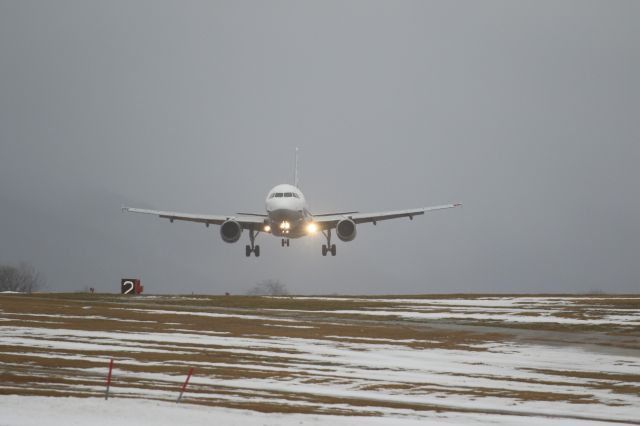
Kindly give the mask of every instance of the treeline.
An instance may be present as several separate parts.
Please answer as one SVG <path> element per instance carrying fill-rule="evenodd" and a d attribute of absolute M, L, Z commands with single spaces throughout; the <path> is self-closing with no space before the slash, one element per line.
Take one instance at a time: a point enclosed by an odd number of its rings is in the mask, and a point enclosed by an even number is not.
<path fill-rule="evenodd" d="M 39 273 L 33 266 L 24 262 L 22 262 L 16 266 L 7 264 L 0 264 L 0 291 L 8 291 L 25 293 L 29 293 L 42 289 L 44 282 Z"/>

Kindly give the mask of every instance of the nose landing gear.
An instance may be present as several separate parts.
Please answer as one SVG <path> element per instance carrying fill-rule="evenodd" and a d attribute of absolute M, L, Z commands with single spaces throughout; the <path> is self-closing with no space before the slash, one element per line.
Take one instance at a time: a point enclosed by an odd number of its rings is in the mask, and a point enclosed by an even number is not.
<path fill-rule="evenodd" d="M 336 252 L 337 252 L 335 244 L 331 244 L 331 231 L 330 229 L 325 232 L 323 230 L 323 233 L 325 236 L 327 240 L 327 245 L 323 244 L 322 247 L 322 256 L 326 256 L 328 252 L 332 252 L 331 253 L 332 256 L 336 256 Z"/>
<path fill-rule="evenodd" d="M 284 247 L 289 247 L 290 245 L 290 239 L 286 238 L 287 239 L 283 238 L 281 241 L 281 246 Z"/>

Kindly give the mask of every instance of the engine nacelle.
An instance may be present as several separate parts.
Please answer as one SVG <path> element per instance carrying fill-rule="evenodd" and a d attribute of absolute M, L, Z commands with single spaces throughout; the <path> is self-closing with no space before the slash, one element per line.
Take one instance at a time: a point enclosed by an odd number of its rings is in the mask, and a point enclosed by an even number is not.
<path fill-rule="evenodd" d="M 220 227 L 220 233 L 222 240 L 228 243 L 233 243 L 237 242 L 240 238 L 242 233 L 242 229 L 241 225 L 237 222 L 233 220 L 226 220 Z"/>
<path fill-rule="evenodd" d="M 344 219 L 339 221 L 336 227 L 336 232 L 339 239 L 346 242 L 351 241 L 356 237 L 356 225 L 354 221 L 350 219 Z"/>

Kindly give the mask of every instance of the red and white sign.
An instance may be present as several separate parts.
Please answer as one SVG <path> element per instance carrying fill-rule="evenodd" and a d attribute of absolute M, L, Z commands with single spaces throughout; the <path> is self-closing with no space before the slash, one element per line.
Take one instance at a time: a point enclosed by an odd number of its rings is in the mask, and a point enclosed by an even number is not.
<path fill-rule="evenodd" d="M 121 279 L 121 294 L 141 294 L 143 291 L 143 287 L 140 283 L 140 279 Z"/>

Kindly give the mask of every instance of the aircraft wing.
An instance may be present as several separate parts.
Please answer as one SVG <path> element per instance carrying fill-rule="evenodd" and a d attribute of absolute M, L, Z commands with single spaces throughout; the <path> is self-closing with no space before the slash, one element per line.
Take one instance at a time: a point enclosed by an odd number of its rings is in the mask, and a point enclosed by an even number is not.
<path fill-rule="evenodd" d="M 220 225 L 228 220 L 234 220 L 239 223 L 243 229 L 255 229 L 264 223 L 265 217 L 256 215 L 227 215 L 218 215 L 196 214 L 154 210 L 126 207 L 122 207 L 122 211 L 136 213 L 149 214 L 168 219 L 172 222 L 175 220 L 202 223 L 206 225 Z"/>
<path fill-rule="evenodd" d="M 461 204 L 459 203 L 403 210 L 369 213 L 339 214 L 319 216 L 321 217 L 314 216 L 314 220 L 319 226 L 323 230 L 335 228 L 339 221 L 345 219 L 352 219 L 356 224 L 363 223 L 375 223 L 379 221 L 407 217 L 411 219 L 415 216 L 422 215 L 426 212 L 452 208 L 461 206 Z"/>

